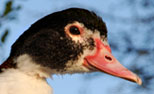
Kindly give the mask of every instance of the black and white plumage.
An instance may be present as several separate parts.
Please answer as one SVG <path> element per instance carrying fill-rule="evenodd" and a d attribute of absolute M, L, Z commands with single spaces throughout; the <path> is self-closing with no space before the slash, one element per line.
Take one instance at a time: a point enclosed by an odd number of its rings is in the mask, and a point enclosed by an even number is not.
<path fill-rule="evenodd" d="M 46 82 L 46 78 L 50 77 L 53 74 L 78 73 L 98 71 L 98 70 L 116 76 L 129 80 L 136 82 L 139 84 L 141 84 L 140 78 L 125 68 L 112 56 L 110 48 L 107 42 L 107 31 L 106 26 L 102 19 L 93 12 L 83 9 L 75 8 L 71 8 L 65 10 L 53 13 L 39 20 L 35 23 L 19 37 L 12 47 L 10 56 L 8 58 L 0 67 L 0 94 L 52 94 L 52 90 Z"/>

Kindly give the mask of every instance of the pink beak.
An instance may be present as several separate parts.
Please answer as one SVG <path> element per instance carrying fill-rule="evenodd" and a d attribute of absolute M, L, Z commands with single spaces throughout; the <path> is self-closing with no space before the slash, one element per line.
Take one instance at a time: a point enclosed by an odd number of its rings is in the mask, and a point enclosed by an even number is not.
<path fill-rule="evenodd" d="M 142 80 L 135 74 L 130 71 L 120 64 L 119 62 L 111 53 L 110 47 L 103 44 L 100 39 L 95 39 L 96 47 L 96 51 L 94 55 L 90 55 L 85 57 L 84 67 L 85 65 L 87 68 L 92 67 L 96 69 L 109 74 L 115 76 L 125 79 L 129 80 L 130 81 L 138 83 L 140 85 L 142 84 Z"/>

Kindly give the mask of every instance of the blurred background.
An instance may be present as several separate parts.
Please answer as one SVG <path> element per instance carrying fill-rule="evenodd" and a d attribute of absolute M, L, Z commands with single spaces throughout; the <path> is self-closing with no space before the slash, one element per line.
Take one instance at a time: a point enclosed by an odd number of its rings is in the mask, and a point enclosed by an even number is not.
<path fill-rule="evenodd" d="M 51 85 L 54 90 L 54 94 L 154 94 L 154 0 L 95 0 L 0 0 L 0 64 L 9 56 L 11 46 L 20 35 L 34 23 L 34 22 L 48 14 L 68 8 L 72 7 L 76 7 L 83 8 L 96 12 L 100 16 L 101 16 L 106 23 L 108 30 L 108 37 L 109 43 L 111 47 L 113 55 L 126 67 L 138 74 L 142 78 L 143 82 L 143 86 L 138 86 L 137 84 L 118 78 L 105 74 L 99 72 L 87 74 L 80 74 L 68 75 L 70 74 L 62 75 L 53 75 L 52 79 L 48 79 L 48 83 Z"/>

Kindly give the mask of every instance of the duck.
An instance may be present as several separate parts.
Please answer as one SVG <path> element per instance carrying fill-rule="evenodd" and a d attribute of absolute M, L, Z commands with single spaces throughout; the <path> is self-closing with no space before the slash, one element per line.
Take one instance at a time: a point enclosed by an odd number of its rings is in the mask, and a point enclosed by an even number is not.
<path fill-rule="evenodd" d="M 80 8 L 70 8 L 63 10 L 52 13 L 40 19 L 30 26 L 15 42 L 11 47 L 11 51 L 9 56 L 0 66 L 0 94 L 53 94 L 53 89 L 49 85 L 46 80 L 47 78 L 51 78 L 51 76 L 55 74 L 62 75 L 67 74 L 82 73 L 101 72 L 105 73 L 124 79 L 134 82 L 140 85 L 142 84 L 141 78 L 134 73 L 129 70 L 122 65 L 120 63 L 111 53 L 111 49 L 107 40 L 107 28 L 105 23 L 102 18 L 92 11 L 86 9 Z"/>

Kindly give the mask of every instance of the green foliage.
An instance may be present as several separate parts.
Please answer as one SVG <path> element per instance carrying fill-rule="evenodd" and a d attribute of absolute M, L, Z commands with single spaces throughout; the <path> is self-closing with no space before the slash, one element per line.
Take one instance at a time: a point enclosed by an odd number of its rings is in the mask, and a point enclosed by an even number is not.
<path fill-rule="evenodd" d="M 11 21 L 16 19 L 17 18 L 16 13 L 17 15 L 16 11 L 17 13 L 19 9 L 20 11 L 21 7 L 20 5 L 14 6 L 14 0 L 6 0 L 3 12 L 4 13 L 0 14 L 0 28 L 1 26 L 0 31 L 2 27 L 3 28 L 4 25 L 7 24 L 7 23 L 4 24 L 5 20 L 6 21 L 12 22 Z M 6 40 L 10 31 L 8 28 L 9 27 L 7 27 L 3 29 L 5 30 L 0 32 L 2 35 L 0 37 L 1 42 L 0 40 L 0 46 L 2 46 L 3 42 L 4 44 Z M 9 15 L 11 13 L 14 15 Z"/>
<path fill-rule="evenodd" d="M 9 33 L 9 30 L 7 28 L 4 32 L 4 33 L 1 38 L 1 42 L 4 43 Z"/>
<path fill-rule="evenodd" d="M 7 15 L 12 11 L 12 7 L 13 1 L 7 1 L 5 7 L 5 9 L 2 16 L 3 17 Z"/>

